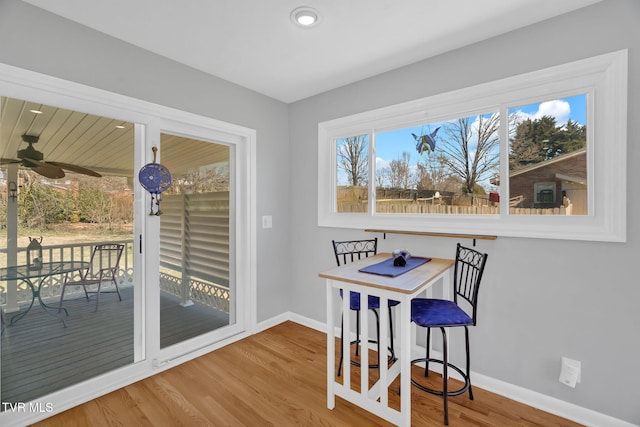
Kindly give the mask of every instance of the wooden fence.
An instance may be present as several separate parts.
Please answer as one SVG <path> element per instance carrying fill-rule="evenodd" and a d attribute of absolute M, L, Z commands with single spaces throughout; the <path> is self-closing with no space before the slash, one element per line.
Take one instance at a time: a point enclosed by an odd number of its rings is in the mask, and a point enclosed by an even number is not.
<path fill-rule="evenodd" d="M 423 203 L 417 202 L 410 200 L 396 200 L 392 201 L 386 200 L 376 202 L 376 213 L 383 214 L 424 214 L 447 215 L 497 215 L 501 212 L 499 206 L 482 205 L 478 206 L 465 206 Z M 571 215 L 571 204 L 567 207 L 547 208 L 509 208 L 509 215 Z M 359 213 L 368 212 L 368 202 L 364 201 L 360 203 L 350 203 L 346 202 L 338 203 L 338 212 L 347 213 Z"/>
<path fill-rule="evenodd" d="M 447 215 L 500 215 L 500 208 L 498 203 L 490 202 L 488 194 L 457 194 L 450 192 L 438 193 L 434 190 L 396 189 L 376 189 L 376 213 L 383 214 L 424 214 Z M 337 212 L 346 213 L 368 213 L 368 187 L 337 187 Z M 513 198 L 510 202 L 509 215 L 553 215 L 557 216 L 572 215 L 572 205 L 550 208 L 520 208 L 515 206 L 522 200 L 522 196 Z"/>

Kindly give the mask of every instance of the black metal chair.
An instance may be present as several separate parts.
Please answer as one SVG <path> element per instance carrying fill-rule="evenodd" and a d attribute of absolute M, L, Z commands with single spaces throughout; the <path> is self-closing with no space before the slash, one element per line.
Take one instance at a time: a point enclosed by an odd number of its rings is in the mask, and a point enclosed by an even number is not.
<path fill-rule="evenodd" d="M 468 390 L 470 399 L 473 400 L 473 396 L 470 375 L 469 326 L 475 326 L 477 319 L 477 310 L 478 292 L 484 269 L 488 255 L 458 244 L 454 269 L 454 301 L 440 299 L 416 298 L 412 300 L 411 311 L 411 320 L 418 326 L 425 327 L 427 331 L 426 352 L 426 357 L 412 360 L 412 365 L 421 362 L 425 363 L 424 377 L 429 376 L 429 362 L 442 364 L 442 390 L 433 389 L 422 384 L 412 377 L 411 382 L 420 389 L 435 395 L 443 396 L 444 406 L 444 424 L 448 426 L 448 396 L 457 396 Z M 466 372 L 448 361 L 447 335 L 445 328 L 464 327 L 465 331 L 466 357 Z M 442 360 L 430 358 L 430 338 L 431 328 L 440 328 L 442 335 Z M 465 384 L 457 390 L 449 390 L 447 382 L 449 367 L 461 375 Z M 466 300 L 467 310 L 462 309 L 459 303 Z M 467 311 L 472 311 L 470 316 Z"/>
<path fill-rule="evenodd" d="M 373 239 L 361 240 L 338 241 L 332 240 L 336 261 L 338 266 L 377 254 L 377 238 Z M 378 344 L 378 364 L 369 364 L 369 368 L 378 368 L 380 361 L 380 346 L 379 342 L 380 330 L 378 309 L 380 308 L 380 298 L 370 295 L 368 298 L 368 309 L 374 312 L 376 319 L 376 324 L 377 340 L 368 340 L 369 343 Z M 360 332 L 360 294 L 356 292 L 350 292 L 350 309 L 356 312 L 356 340 L 349 344 L 356 344 L 355 353 L 357 357 L 359 354 Z M 389 348 L 391 360 L 395 360 L 393 334 L 393 325 L 391 308 L 399 304 L 400 301 L 388 300 L 390 338 L 390 346 Z M 340 358 L 337 376 L 341 375 L 343 359 L 343 348 L 340 344 Z M 355 360 L 351 360 L 351 364 L 355 366 L 360 366 L 359 362 Z M 344 331 L 341 323 L 341 344 L 344 337 Z M 343 296 L 341 290 L 340 295 Z"/>
<path fill-rule="evenodd" d="M 103 244 L 94 246 L 90 259 L 88 269 L 80 271 L 80 279 L 71 281 L 67 273 L 61 290 L 60 305 L 61 310 L 64 297 L 65 291 L 68 286 L 82 286 L 87 300 L 89 300 L 89 293 L 96 293 L 96 302 L 95 311 L 97 311 L 101 293 L 117 293 L 119 300 L 122 300 L 119 290 L 118 283 L 119 264 L 124 248 L 124 244 Z M 103 284 L 112 282 L 116 289 L 112 291 L 105 291 L 101 289 Z M 87 290 L 87 286 L 97 285 L 96 290 Z"/>

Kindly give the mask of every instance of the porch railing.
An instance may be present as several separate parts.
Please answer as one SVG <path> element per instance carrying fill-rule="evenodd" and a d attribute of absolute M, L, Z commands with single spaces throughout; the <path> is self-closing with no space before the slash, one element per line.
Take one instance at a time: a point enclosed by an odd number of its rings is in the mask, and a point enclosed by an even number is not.
<path fill-rule="evenodd" d="M 129 240 L 79 243 L 56 245 L 42 245 L 43 262 L 74 261 L 89 261 L 94 245 L 118 243 L 125 245 L 119 268 L 118 281 L 119 286 L 133 285 L 133 242 Z M 65 279 L 65 275 L 53 275 L 43 279 L 40 291 L 40 297 L 44 300 L 54 300 L 60 297 L 62 285 Z M 17 290 L 16 305 L 31 302 L 31 291 L 25 282 L 18 280 L 16 284 Z M 17 265 L 26 264 L 26 248 L 18 248 L 17 255 Z M 0 302 L 3 306 L 7 305 L 5 290 L 0 297 Z M 0 248 L 0 256 L 6 260 L 7 248 Z M 69 294 L 83 293 L 83 289 L 68 289 Z M 0 285 L 6 290 L 8 283 L 0 283 Z"/>
<path fill-rule="evenodd" d="M 229 314 L 229 290 L 228 286 L 216 284 L 201 278 L 190 276 L 188 282 L 183 281 L 179 266 L 169 266 L 164 263 L 160 275 L 160 290 L 179 297 L 184 301 L 194 301 Z M 118 240 L 112 241 L 79 243 L 59 245 L 50 245 L 42 246 L 43 254 L 43 262 L 70 261 L 89 261 L 92 250 L 95 245 L 110 243 L 117 243 L 124 244 L 125 248 L 121 259 L 118 277 L 118 286 L 133 286 L 133 240 Z M 9 311 L 13 311 L 17 305 L 31 302 L 31 291 L 23 281 L 16 281 L 17 291 L 17 296 L 12 308 L 7 306 L 7 282 L 0 282 L 0 287 L 4 288 L 4 292 L 0 292 L 0 305 L 4 307 Z M 40 291 L 41 298 L 45 300 L 55 300 L 59 299 L 63 282 L 65 278 L 64 275 L 54 275 L 44 279 Z M 18 248 L 17 261 L 18 265 L 26 263 L 26 248 Z M 6 260 L 7 248 L 0 248 L 0 257 Z M 74 292 L 80 295 L 84 290 L 74 288 L 66 292 Z"/>
<path fill-rule="evenodd" d="M 187 289 L 183 288 L 185 282 L 182 278 L 182 273 L 178 271 L 166 268 L 162 268 L 160 274 L 160 289 L 163 291 L 181 298 L 181 303 L 188 306 L 193 300 L 222 312 L 229 314 L 229 288 L 225 286 L 219 285 L 193 276 L 189 276 Z"/>

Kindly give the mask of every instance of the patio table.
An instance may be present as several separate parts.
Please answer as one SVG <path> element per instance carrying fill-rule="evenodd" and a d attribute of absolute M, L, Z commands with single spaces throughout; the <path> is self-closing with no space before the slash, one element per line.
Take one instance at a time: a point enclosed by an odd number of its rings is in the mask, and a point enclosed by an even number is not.
<path fill-rule="evenodd" d="M 53 262 L 43 263 L 41 268 L 35 269 L 27 265 L 11 266 L 0 269 L 0 281 L 20 280 L 26 283 L 32 291 L 32 299 L 30 304 L 25 311 L 19 313 L 13 316 L 10 321 L 10 326 L 27 315 L 33 306 L 37 297 L 39 304 L 46 313 L 61 320 L 65 328 L 67 326 L 64 317 L 69 315 L 67 309 L 60 307 L 54 307 L 46 304 L 42 299 L 40 295 L 41 286 L 46 278 L 59 274 L 63 274 L 88 268 L 90 263 L 82 261 L 63 261 L 61 262 Z M 63 317 L 60 312 L 62 309 L 64 313 Z M 34 284 L 34 278 L 37 283 L 37 285 Z M 50 311 L 55 309 L 57 313 Z"/>

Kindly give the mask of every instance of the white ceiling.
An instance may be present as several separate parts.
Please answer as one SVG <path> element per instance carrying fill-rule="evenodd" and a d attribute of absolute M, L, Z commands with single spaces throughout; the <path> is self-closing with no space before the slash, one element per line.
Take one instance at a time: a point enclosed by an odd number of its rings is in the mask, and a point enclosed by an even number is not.
<path fill-rule="evenodd" d="M 601 0 L 263 0 L 23 0 L 29 3 L 137 46 L 277 99 L 289 103 L 463 46 L 580 8 Z M 311 6 L 318 10 L 323 20 L 313 28 L 297 28 L 290 20 L 291 11 L 298 6 Z"/>

